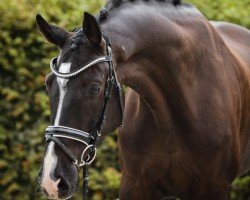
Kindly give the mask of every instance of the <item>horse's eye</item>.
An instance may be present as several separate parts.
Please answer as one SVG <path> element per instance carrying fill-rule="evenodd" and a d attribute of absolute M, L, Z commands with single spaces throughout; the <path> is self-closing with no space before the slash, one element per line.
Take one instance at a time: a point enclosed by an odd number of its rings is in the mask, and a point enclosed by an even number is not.
<path fill-rule="evenodd" d="M 89 91 L 89 94 L 92 95 L 96 95 L 100 92 L 101 88 L 97 86 L 93 86 L 95 87 L 91 87 Z"/>

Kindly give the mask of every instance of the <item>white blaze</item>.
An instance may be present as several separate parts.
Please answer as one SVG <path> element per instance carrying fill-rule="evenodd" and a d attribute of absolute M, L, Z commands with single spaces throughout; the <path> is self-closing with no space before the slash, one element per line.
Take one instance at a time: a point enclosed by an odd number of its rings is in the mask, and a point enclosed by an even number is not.
<path fill-rule="evenodd" d="M 54 125 L 59 125 L 59 123 L 61 115 L 62 107 L 64 98 L 66 94 L 67 90 L 66 83 L 67 85 L 68 79 L 61 78 L 57 77 L 58 87 L 59 85 L 59 90 L 60 94 L 59 101 L 57 109 L 56 117 L 55 118 Z M 59 72 L 64 73 L 69 73 L 70 71 L 71 63 L 62 63 L 59 69 Z"/>
<path fill-rule="evenodd" d="M 41 185 L 47 192 L 50 196 L 51 198 L 58 199 L 58 185 L 60 181 L 60 179 L 59 179 L 55 181 L 50 178 L 54 178 L 53 174 L 57 164 L 58 159 L 55 153 L 54 146 L 55 148 L 55 142 L 51 141 L 48 146 L 44 160 L 43 166 L 42 181 Z M 57 81 L 59 88 L 59 99 L 56 116 L 55 118 L 54 125 L 59 125 L 61 115 L 62 107 L 65 95 L 66 95 L 67 89 L 66 85 L 69 79 L 65 79 L 57 77 Z M 64 73 L 69 73 L 70 71 L 71 63 L 62 63 L 59 69 L 59 72 Z"/>
<path fill-rule="evenodd" d="M 41 186 L 46 190 L 50 197 L 57 198 L 58 198 L 58 183 L 60 182 L 60 178 L 56 181 L 52 180 L 51 177 L 51 171 L 52 173 L 55 169 L 57 162 L 58 159 L 54 151 L 54 147 L 55 143 L 54 142 L 50 142 L 47 149 L 46 156 L 45 155 L 43 166 L 44 164 L 42 177 L 42 182 Z"/>

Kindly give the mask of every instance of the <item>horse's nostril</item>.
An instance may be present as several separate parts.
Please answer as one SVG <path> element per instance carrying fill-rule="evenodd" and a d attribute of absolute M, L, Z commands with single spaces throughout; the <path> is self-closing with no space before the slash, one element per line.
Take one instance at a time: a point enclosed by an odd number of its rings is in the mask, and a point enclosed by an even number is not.
<path fill-rule="evenodd" d="M 58 185 L 58 190 L 62 192 L 66 192 L 67 194 L 68 190 L 69 192 L 70 186 L 68 182 L 68 181 L 63 178 L 62 177 Z"/>

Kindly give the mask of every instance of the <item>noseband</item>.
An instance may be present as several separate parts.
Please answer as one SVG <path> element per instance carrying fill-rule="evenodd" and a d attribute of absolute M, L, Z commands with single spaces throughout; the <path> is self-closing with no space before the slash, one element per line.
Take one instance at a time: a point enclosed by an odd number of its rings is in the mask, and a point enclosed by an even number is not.
<path fill-rule="evenodd" d="M 105 35 L 107 55 L 99 57 L 81 66 L 73 72 L 67 73 L 62 73 L 57 70 L 57 56 L 51 60 L 50 67 L 52 71 L 56 76 L 61 78 L 70 79 L 75 77 L 79 75 L 86 70 L 94 66 L 99 63 L 108 62 L 109 65 L 108 78 L 107 77 L 104 93 L 104 100 L 102 104 L 98 119 L 95 124 L 91 132 L 87 132 L 69 127 L 63 126 L 48 126 L 45 131 L 45 135 L 46 141 L 54 141 L 55 143 L 67 156 L 78 168 L 83 167 L 83 199 L 87 199 L 88 187 L 88 166 L 94 161 L 96 154 L 96 149 L 99 142 L 101 136 L 100 132 L 105 119 L 105 113 L 106 109 L 110 96 L 112 87 L 115 86 L 116 91 L 118 92 L 121 115 L 123 115 L 123 89 L 118 80 L 114 69 L 112 55 L 112 51 L 110 43 L 109 38 Z M 60 138 L 64 138 L 74 140 L 82 143 L 87 146 L 83 151 L 81 156 L 81 160 L 78 160 L 74 154 L 61 142 Z"/>

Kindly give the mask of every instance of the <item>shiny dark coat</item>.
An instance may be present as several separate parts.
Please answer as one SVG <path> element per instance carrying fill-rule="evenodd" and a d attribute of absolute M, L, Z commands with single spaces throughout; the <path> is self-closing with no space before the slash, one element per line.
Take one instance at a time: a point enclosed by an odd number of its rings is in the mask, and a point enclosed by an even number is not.
<path fill-rule="evenodd" d="M 122 181 L 120 191 L 120 199 L 161 199 L 169 195 L 191 200 L 206 199 L 221 200 L 228 199 L 230 184 L 236 177 L 247 172 L 250 168 L 250 31 L 242 27 L 233 24 L 221 22 L 209 22 L 194 6 L 184 5 L 176 7 L 169 5 L 164 7 L 161 3 L 157 4 L 152 3 L 138 4 L 134 5 L 128 4 L 115 9 L 101 26 L 109 35 L 116 51 L 118 78 L 129 87 L 126 97 L 124 120 L 124 126 L 119 129 L 119 146 L 122 169 Z"/>

